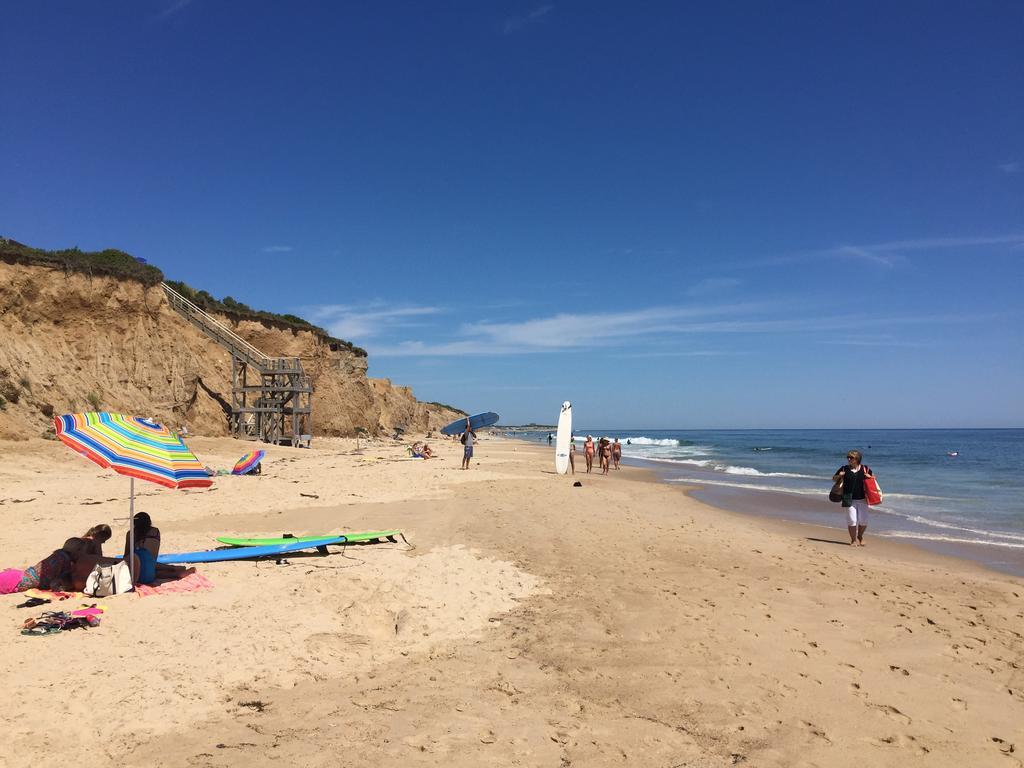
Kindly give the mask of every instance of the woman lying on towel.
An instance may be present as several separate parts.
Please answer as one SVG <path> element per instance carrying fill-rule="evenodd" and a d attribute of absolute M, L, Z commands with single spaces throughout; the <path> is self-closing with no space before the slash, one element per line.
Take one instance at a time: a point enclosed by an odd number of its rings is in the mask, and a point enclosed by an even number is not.
<path fill-rule="evenodd" d="M 111 530 L 108 525 L 103 524 L 91 527 L 83 536 L 69 538 L 60 549 L 56 550 L 38 563 L 23 570 L 11 569 L 0 572 L 0 594 L 25 591 L 36 588 L 46 590 L 60 591 L 74 581 L 73 576 L 79 562 L 102 556 L 102 544 L 111 538 Z"/>

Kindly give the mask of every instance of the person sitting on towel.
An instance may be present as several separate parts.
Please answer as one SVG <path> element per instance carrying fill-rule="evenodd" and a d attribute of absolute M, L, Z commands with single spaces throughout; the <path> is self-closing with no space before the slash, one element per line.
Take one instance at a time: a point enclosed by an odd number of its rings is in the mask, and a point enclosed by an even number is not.
<path fill-rule="evenodd" d="M 187 568 L 182 566 L 157 563 L 161 539 L 159 529 L 153 526 L 150 515 L 144 512 L 138 512 L 134 517 L 134 532 L 135 540 L 133 573 L 137 584 L 152 584 L 158 579 L 177 579 L 194 572 L 195 568 Z M 125 558 L 130 555 L 130 532 L 126 534 L 125 547 Z"/>

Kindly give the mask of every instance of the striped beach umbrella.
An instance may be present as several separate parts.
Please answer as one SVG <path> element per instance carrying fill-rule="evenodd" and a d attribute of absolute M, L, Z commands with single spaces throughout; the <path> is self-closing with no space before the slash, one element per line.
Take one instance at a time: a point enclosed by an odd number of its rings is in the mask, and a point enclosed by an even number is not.
<path fill-rule="evenodd" d="M 144 419 L 105 412 L 91 412 L 62 415 L 55 417 L 56 436 L 69 447 L 105 468 L 111 468 L 118 473 L 172 488 L 209 487 L 212 483 L 203 466 L 177 435 L 164 426 Z"/>
<path fill-rule="evenodd" d="M 57 437 L 66 445 L 101 466 L 130 477 L 129 546 L 134 552 L 134 482 L 136 478 L 171 488 L 196 488 L 212 486 L 212 480 L 207 474 L 204 467 L 178 436 L 162 425 L 144 419 L 103 412 L 57 415 L 54 420 Z M 134 582 L 134 562 L 129 562 L 133 577 Z"/>
<path fill-rule="evenodd" d="M 265 451 L 258 450 L 247 453 L 240 458 L 231 471 L 235 475 L 243 475 L 249 472 L 261 462 L 265 455 Z"/>

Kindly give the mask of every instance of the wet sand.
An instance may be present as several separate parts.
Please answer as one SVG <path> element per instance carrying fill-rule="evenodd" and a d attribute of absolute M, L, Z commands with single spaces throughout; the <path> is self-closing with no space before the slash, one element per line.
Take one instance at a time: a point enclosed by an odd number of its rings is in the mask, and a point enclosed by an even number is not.
<path fill-rule="evenodd" d="M 416 549 L 390 543 L 271 562 L 214 564 L 200 569 L 216 586 L 206 593 L 108 599 L 109 613 L 99 628 L 42 639 L 18 635 L 20 596 L 0 597 L 9 632 L 0 674 L 8 691 L 0 763 L 25 766 L 75 748 L 90 765 L 239 766 L 252 764 L 385 766 L 396 765 L 976 766 L 1020 764 L 1024 740 L 1024 581 L 880 538 L 861 549 L 842 545 L 843 531 L 735 514 L 707 506 L 638 469 L 565 478 L 554 474 L 549 450 L 502 440 L 482 440 L 471 471 L 459 471 L 460 445 L 439 442 L 439 461 L 405 461 L 401 446 L 375 445 L 356 453 L 352 442 L 319 440 L 311 451 L 270 447 L 263 477 L 219 479 L 213 490 L 180 492 L 145 487 L 141 505 L 162 529 L 167 551 L 213 547 L 215 535 L 300 535 L 343 529 L 402 528 Z M 2 444 L 0 565 L 27 565 L 87 526 L 125 515 L 128 480 L 98 469 L 58 444 L 41 442 Z M 205 463 L 228 467 L 242 451 L 234 440 L 190 440 Z"/>

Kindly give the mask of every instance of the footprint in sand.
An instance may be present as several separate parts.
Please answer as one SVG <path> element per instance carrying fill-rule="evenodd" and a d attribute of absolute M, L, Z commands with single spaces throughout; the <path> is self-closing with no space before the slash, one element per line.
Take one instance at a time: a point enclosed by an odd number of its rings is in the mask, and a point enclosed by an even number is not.
<path fill-rule="evenodd" d="M 802 721 L 803 725 L 807 728 L 810 734 L 824 741 L 828 744 L 832 744 L 831 740 L 823 729 L 808 721 Z"/>
<path fill-rule="evenodd" d="M 871 707 L 880 711 L 886 716 L 899 722 L 904 725 L 909 725 L 912 723 L 912 719 L 903 713 L 897 708 L 891 705 L 875 704 L 870 704 Z"/>

